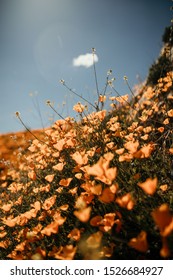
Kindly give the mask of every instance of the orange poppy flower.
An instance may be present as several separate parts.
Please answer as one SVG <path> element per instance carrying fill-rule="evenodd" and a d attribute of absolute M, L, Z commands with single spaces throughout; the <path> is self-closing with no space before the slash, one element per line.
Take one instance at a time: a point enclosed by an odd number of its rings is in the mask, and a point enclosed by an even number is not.
<path fill-rule="evenodd" d="M 23 216 L 27 218 L 28 219 L 35 218 L 37 215 L 38 210 L 33 208 L 32 209 L 26 212 L 22 213 L 19 217 Z"/>
<path fill-rule="evenodd" d="M 85 110 L 85 106 L 83 105 L 79 102 L 73 106 L 73 110 L 79 113 L 81 113 Z"/>
<path fill-rule="evenodd" d="M 69 139 L 66 141 L 66 145 L 69 147 L 74 147 L 75 146 L 77 141 L 74 139 Z"/>
<path fill-rule="evenodd" d="M 95 179 L 99 180 L 106 184 L 110 185 L 115 178 L 117 174 L 117 167 L 108 168 L 109 164 L 109 163 L 112 158 L 112 154 L 110 153 L 108 153 L 103 156 L 105 157 L 100 157 L 99 161 L 95 164 L 92 166 L 85 166 L 85 169 L 88 175 L 92 175 L 95 176 Z"/>
<path fill-rule="evenodd" d="M 76 173 L 75 176 L 77 179 L 81 179 L 83 175 L 82 173 Z"/>
<path fill-rule="evenodd" d="M 32 204 L 31 205 L 32 207 L 39 211 L 41 209 L 41 205 L 40 201 L 37 201 Z"/>
<path fill-rule="evenodd" d="M 115 223 L 115 219 L 116 215 L 115 213 L 107 213 L 109 214 L 105 214 L 101 222 L 100 223 L 99 229 L 102 231 L 106 232 L 110 231 Z"/>
<path fill-rule="evenodd" d="M 7 240 L 3 241 L 1 241 L 0 244 L 0 248 L 4 248 L 4 249 L 8 248 L 8 247 L 10 244 L 11 243 Z"/>
<path fill-rule="evenodd" d="M 61 186 L 68 187 L 73 178 L 69 178 L 65 179 L 61 179 L 59 183 Z"/>
<path fill-rule="evenodd" d="M 0 232 L 0 238 L 2 238 L 6 236 L 7 232 L 3 231 L 4 232 Z"/>
<path fill-rule="evenodd" d="M 13 203 L 7 203 L 9 204 L 5 204 L 0 208 L 5 212 L 9 212 L 10 211 L 12 206 L 13 206 Z"/>
<path fill-rule="evenodd" d="M 128 193 L 126 194 L 121 197 L 119 197 L 116 199 L 116 203 L 118 203 L 120 207 L 127 208 L 129 210 L 133 209 L 134 205 L 134 202 L 130 193 Z"/>
<path fill-rule="evenodd" d="M 142 252 L 146 252 L 148 249 L 147 235 L 145 231 L 141 231 L 139 235 L 136 237 L 131 239 L 128 243 L 129 246 L 137 250 L 138 251 Z"/>
<path fill-rule="evenodd" d="M 66 142 L 65 139 L 60 139 L 60 141 L 59 139 L 57 143 L 52 146 L 59 151 L 62 151 L 64 146 Z"/>
<path fill-rule="evenodd" d="M 158 208 L 154 210 L 151 214 L 154 220 L 160 231 L 161 236 L 163 236 L 164 237 L 169 235 L 173 230 L 173 216 L 171 214 L 169 210 L 169 206 L 165 203 L 166 204 L 163 204 Z"/>
<path fill-rule="evenodd" d="M 53 166 L 53 169 L 58 171 L 62 171 L 64 166 L 64 163 L 61 162 Z"/>
<path fill-rule="evenodd" d="M 14 205 L 21 205 L 23 197 L 21 196 L 15 201 Z"/>
<path fill-rule="evenodd" d="M 169 118 L 167 118 L 163 121 L 163 124 L 166 124 L 164 125 L 169 124 Z"/>
<path fill-rule="evenodd" d="M 167 113 L 169 117 L 173 117 L 173 109 L 172 109 L 167 112 Z"/>
<path fill-rule="evenodd" d="M 26 245 L 27 241 L 22 241 L 24 242 L 19 243 L 15 248 L 16 251 L 20 251 L 20 252 L 25 250 Z"/>
<path fill-rule="evenodd" d="M 132 161 L 130 160 L 134 157 L 132 156 L 134 155 L 126 153 L 124 154 L 119 156 L 119 162 L 128 161 L 126 162 Z"/>
<path fill-rule="evenodd" d="M 27 149 L 32 152 L 36 152 L 37 148 L 35 145 L 32 145 Z"/>
<path fill-rule="evenodd" d="M 50 186 L 51 188 L 50 184 L 48 184 L 46 185 L 42 187 L 41 186 L 39 190 L 42 192 L 49 192 L 50 190 Z"/>
<path fill-rule="evenodd" d="M 150 135 L 146 134 L 140 137 L 140 138 L 144 140 L 146 140 L 150 137 L 148 136 Z M 141 154 L 142 154 L 142 153 L 141 152 Z"/>
<path fill-rule="evenodd" d="M 115 195 L 116 190 L 112 189 L 112 191 L 110 187 L 106 187 L 108 188 L 103 189 L 102 193 L 99 197 L 99 199 L 100 201 L 105 203 L 109 203 L 114 201 Z"/>
<path fill-rule="evenodd" d="M 114 152 L 119 155 L 123 154 L 125 149 L 124 148 L 119 148 L 121 149 L 118 149 Z"/>
<path fill-rule="evenodd" d="M 100 102 L 104 103 L 106 100 L 106 96 L 104 95 L 99 95 L 99 102 Z"/>
<path fill-rule="evenodd" d="M 56 197 L 58 196 L 54 195 L 44 201 L 42 208 L 43 209 L 48 210 L 53 206 L 56 201 Z"/>
<path fill-rule="evenodd" d="M 139 141 L 133 142 L 134 141 L 129 141 L 125 143 L 124 146 L 129 152 L 130 153 L 132 154 L 136 152 L 139 145 Z"/>
<path fill-rule="evenodd" d="M 125 96 L 115 97 L 115 100 L 121 103 L 123 103 L 127 102 L 128 98 L 128 95 L 123 95 Z"/>
<path fill-rule="evenodd" d="M 98 184 L 90 187 L 90 192 L 91 190 L 92 194 L 97 195 L 101 195 L 102 191 L 102 185 L 100 184 Z"/>
<path fill-rule="evenodd" d="M 85 151 L 81 152 L 75 151 L 77 152 L 73 153 L 71 157 L 72 157 L 72 158 L 77 164 L 82 166 L 83 165 L 87 164 L 88 160 L 88 157 L 86 153 L 85 155 Z"/>
<path fill-rule="evenodd" d="M 6 218 L 8 219 L 2 218 L 3 222 L 3 224 L 4 224 L 10 227 L 14 227 L 16 225 L 18 218 L 16 217 L 12 219 L 10 219 Z"/>
<path fill-rule="evenodd" d="M 168 189 L 168 185 L 167 184 L 163 184 L 165 185 L 162 185 L 159 187 L 163 192 L 167 190 Z"/>
<path fill-rule="evenodd" d="M 91 203 L 91 202 L 94 198 L 94 195 L 90 193 L 86 192 L 84 192 L 80 195 L 83 197 L 84 203 L 85 201 L 87 205 Z"/>
<path fill-rule="evenodd" d="M 27 218 L 28 214 L 26 211 L 25 213 L 18 216 L 17 224 L 21 226 L 23 226 L 28 223 L 28 219 L 29 219 L 33 218 L 32 217 L 29 213 L 29 218 L 28 217 Z"/>
<path fill-rule="evenodd" d="M 89 220 L 91 211 L 91 207 L 87 207 L 79 210 L 76 210 L 73 212 L 74 214 L 80 221 L 85 223 L 86 222 Z"/>
<path fill-rule="evenodd" d="M 57 221 L 55 221 L 51 223 L 41 230 L 41 233 L 44 235 L 50 236 L 51 234 L 55 234 L 59 231 L 58 230 L 59 225 Z"/>
<path fill-rule="evenodd" d="M 76 228 L 74 229 L 69 233 L 67 237 L 73 240 L 78 241 L 80 238 L 80 230 Z"/>
<path fill-rule="evenodd" d="M 67 204 L 65 204 L 59 207 L 60 210 L 67 211 L 69 207 L 69 205 Z"/>
<path fill-rule="evenodd" d="M 99 226 L 103 218 L 102 217 L 102 216 L 96 215 L 98 216 L 94 216 L 92 219 L 91 217 L 90 224 L 93 226 Z"/>
<path fill-rule="evenodd" d="M 53 210 L 50 212 L 50 215 L 54 218 L 52 219 L 58 223 L 58 225 L 64 225 L 62 224 L 66 221 L 66 217 L 62 217 L 60 212 L 58 209 L 57 211 Z"/>
<path fill-rule="evenodd" d="M 162 247 L 160 251 L 160 256 L 164 258 L 168 258 L 169 257 L 171 252 L 170 251 L 167 240 L 165 237 L 162 237 Z"/>
<path fill-rule="evenodd" d="M 56 252 L 51 252 L 50 251 L 49 256 L 52 256 L 57 259 L 62 260 L 72 260 L 74 258 L 77 248 L 72 245 L 67 245 L 63 247 L 62 245 L 57 251 L 58 252 L 54 251 Z"/>
<path fill-rule="evenodd" d="M 134 152 L 134 157 L 137 158 L 146 158 L 150 157 L 150 156 L 154 149 L 154 144 L 152 143 L 148 143 L 150 144 L 145 145 L 139 150 L 135 153 Z"/>
<path fill-rule="evenodd" d="M 164 132 L 164 127 L 159 127 L 158 130 L 161 134 L 162 133 Z"/>
<path fill-rule="evenodd" d="M 51 174 L 46 176 L 45 175 L 45 180 L 46 180 L 50 183 L 53 181 L 55 174 Z"/>
<path fill-rule="evenodd" d="M 36 180 L 36 173 L 32 170 L 28 172 L 28 177 L 32 180 Z"/>
<path fill-rule="evenodd" d="M 145 182 L 141 183 L 139 182 L 137 185 L 142 188 L 144 192 L 150 195 L 152 195 L 156 192 L 158 181 L 158 179 L 157 178 L 151 179 L 152 178 L 147 178 Z"/>
<path fill-rule="evenodd" d="M 78 187 L 73 187 L 75 188 L 69 189 L 71 190 L 67 191 L 73 195 L 75 195 L 77 193 Z"/>

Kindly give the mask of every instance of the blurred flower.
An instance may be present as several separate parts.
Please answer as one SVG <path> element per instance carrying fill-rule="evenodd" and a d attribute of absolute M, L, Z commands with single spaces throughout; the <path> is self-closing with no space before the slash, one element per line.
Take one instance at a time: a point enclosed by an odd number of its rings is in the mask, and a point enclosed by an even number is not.
<path fill-rule="evenodd" d="M 104 189 L 103 190 L 100 196 L 99 195 L 99 200 L 104 203 L 109 203 L 113 201 L 114 201 L 116 190 L 117 192 L 118 186 L 119 185 L 114 185 L 116 184 L 112 185 L 112 189 L 111 187 L 108 187 Z"/>
<path fill-rule="evenodd" d="M 107 213 L 107 215 L 106 213 L 100 223 L 99 228 L 101 231 L 106 232 L 110 231 L 115 223 L 116 222 L 115 217 L 116 217 L 116 213 Z"/>
<path fill-rule="evenodd" d="M 170 212 L 169 207 L 166 203 L 164 204 L 163 204 L 159 207 L 153 211 L 152 212 L 151 214 L 154 220 L 154 221 L 158 227 L 160 231 L 161 236 L 163 236 L 164 237 L 169 235 L 173 230 L 173 217 Z"/>
<path fill-rule="evenodd" d="M 131 239 L 128 244 L 129 246 L 141 252 L 146 252 L 148 249 L 147 235 L 145 231 L 141 231 L 139 235 L 136 237 Z"/>
<path fill-rule="evenodd" d="M 167 184 L 163 184 L 165 185 L 162 185 L 159 187 L 163 192 L 167 190 L 168 189 L 168 185 Z"/>
<path fill-rule="evenodd" d="M 116 204 L 117 202 L 119 206 L 125 208 L 127 208 L 129 210 L 133 209 L 134 205 L 134 202 L 132 197 L 130 193 L 128 193 L 126 194 L 121 197 L 116 198 Z"/>
<path fill-rule="evenodd" d="M 88 208 L 84 208 L 82 209 L 76 210 L 73 212 L 74 214 L 80 221 L 85 223 L 86 222 L 89 220 L 91 211 L 91 207 L 86 207 Z"/>
<path fill-rule="evenodd" d="M 68 187 L 73 178 L 68 178 L 66 179 L 62 179 L 59 181 L 59 185 L 63 186 Z"/>
<path fill-rule="evenodd" d="M 13 206 L 13 203 L 9 203 L 7 204 L 3 204 L 3 206 L 1 206 L 1 209 L 5 212 L 9 212 L 10 211 L 12 206 Z"/>
<path fill-rule="evenodd" d="M 133 142 L 135 141 L 129 141 L 125 143 L 124 146 L 129 152 L 130 153 L 132 154 L 136 152 L 139 145 L 139 141 Z"/>
<path fill-rule="evenodd" d="M 83 105 L 79 102 L 77 104 L 73 106 L 73 110 L 79 113 L 81 113 L 85 110 L 85 106 Z"/>
<path fill-rule="evenodd" d="M 172 109 L 168 111 L 167 114 L 169 117 L 173 117 L 173 109 Z"/>
<path fill-rule="evenodd" d="M 54 195 L 50 197 L 45 200 L 43 204 L 42 209 L 48 210 L 54 205 L 56 201 L 56 197 L 58 196 Z"/>
<path fill-rule="evenodd" d="M 28 177 L 32 180 L 36 180 L 36 173 L 32 170 L 28 172 Z"/>
<path fill-rule="evenodd" d="M 45 180 L 49 182 L 50 183 L 53 181 L 55 174 L 51 174 L 46 176 L 45 175 Z"/>
<path fill-rule="evenodd" d="M 49 252 L 49 254 L 48 255 L 60 260 L 72 260 L 74 258 L 76 251 L 77 248 L 72 245 L 64 245 L 66 246 L 61 246 L 58 248 L 55 247 L 53 250 L 54 251 Z"/>
<path fill-rule="evenodd" d="M 78 228 L 73 229 L 70 233 L 69 233 L 67 237 L 73 240 L 78 241 L 80 238 L 80 234 L 81 236 L 80 231 Z"/>
<path fill-rule="evenodd" d="M 136 158 L 146 158 L 150 157 L 151 154 L 155 148 L 154 144 L 153 143 L 149 143 L 145 145 L 135 153 L 132 155 Z"/>
<path fill-rule="evenodd" d="M 168 245 L 167 239 L 164 237 L 162 237 L 162 247 L 160 251 L 160 256 L 164 258 L 168 258 L 169 257 L 171 253 Z"/>
<path fill-rule="evenodd" d="M 150 195 L 153 195 L 156 191 L 158 183 L 158 179 L 157 178 L 151 179 L 153 178 L 147 178 L 145 182 L 141 183 L 140 181 L 137 185 L 143 189 L 143 191 Z"/>
<path fill-rule="evenodd" d="M 99 95 L 99 101 L 103 103 L 106 101 L 106 95 Z"/>
<path fill-rule="evenodd" d="M 101 157 L 100 157 L 99 161 L 95 164 L 92 166 L 85 166 L 85 171 L 86 171 L 88 175 L 92 175 L 96 177 L 94 178 L 101 181 L 104 183 L 109 185 L 113 183 L 111 182 L 116 178 L 117 172 L 117 168 L 115 167 L 109 168 L 109 163 L 113 157 L 113 155 L 112 153 L 108 153 Z"/>
<path fill-rule="evenodd" d="M 72 159 L 78 164 L 82 166 L 83 165 L 87 164 L 88 160 L 88 157 L 86 153 L 84 152 L 86 151 L 80 151 L 82 152 L 77 151 L 71 155 Z"/>
<path fill-rule="evenodd" d="M 57 164 L 52 167 L 53 169 L 58 171 L 62 171 L 64 166 L 64 163 L 61 163 L 61 162 Z"/>
<path fill-rule="evenodd" d="M 128 95 L 122 95 L 124 96 L 115 97 L 115 100 L 122 104 L 126 102 L 127 102 L 128 98 Z"/>
<path fill-rule="evenodd" d="M 50 236 L 51 234 L 55 234 L 59 231 L 58 230 L 59 225 L 57 221 L 55 221 L 49 224 L 44 228 L 43 229 L 42 231 L 41 229 L 41 233 L 44 235 Z"/>
<path fill-rule="evenodd" d="M 99 247 L 100 247 L 103 234 L 101 231 L 98 231 L 92 234 L 86 239 L 86 243 L 89 248 L 95 249 Z"/>

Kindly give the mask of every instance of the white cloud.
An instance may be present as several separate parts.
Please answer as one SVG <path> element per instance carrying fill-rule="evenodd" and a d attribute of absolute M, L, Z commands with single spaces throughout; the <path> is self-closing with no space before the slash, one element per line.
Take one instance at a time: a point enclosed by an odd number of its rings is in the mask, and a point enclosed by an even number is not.
<path fill-rule="evenodd" d="M 83 55 L 80 55 L 77 57 L 73 59 L 73 66 L 77 67 L 82 66 L 88 68 L 92 66 L 93 64 L 93 54 L 89 53 L 87 53 Z M 98 62 L 98 57 L 95 53 L 94 55 L 94 61 L 95 63 Z"/>

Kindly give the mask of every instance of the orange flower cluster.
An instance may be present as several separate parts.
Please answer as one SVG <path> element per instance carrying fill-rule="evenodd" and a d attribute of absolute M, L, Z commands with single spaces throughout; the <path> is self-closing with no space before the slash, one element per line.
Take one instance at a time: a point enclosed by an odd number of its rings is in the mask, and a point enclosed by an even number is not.
<path fill-rule="evenodd" d="M 138 252 L 143 255 L 148 254 L 152 249 L 147 238 L 152 229 L 146 227 L 154 221 L 155 226 L 152 230 L 156 237 L 156 247 L 157 245 L 158 229 L 162 240 L 162 248 L 160 248 L 160 256 L 164 258 L 172 257 L 168 239 L 172 239 L 173 227 L 172 206 L 169 206 L 172 183 L 171 172 L 172 161 L 171 157 L 173 153 L 171 144 L 173 108 L 171 104 L 172 73 L 168 73 L 166 77 L 159 79 L 157 86 L 142 87 L 141 91 L 130 104 L 128 95 L 110 97 L 110 100 L 119 102 L 120 106 L 108 114 L 106 110 L 102 110 L 86 115 L 78 122 L 71 118 L 56 121 L 50 128 L 46 129 L 41 138 L 37 137 L 18 155 L 19 161 L 16 165 L 11 165 L 0 173 L 0 248 L 2 248 L 2 258 L 15 259 L 48 259 L 70 260 L 80 257 L 84 259 L 112 258 L 123 255 L 122 248 L 126 246 L 130 256 L 136 257 Z M 85 108 L 80 102 L 73 107 L 81 116 Z M 133 235 L 128 233 L 133 229 L 133 223 L 139 230 Z M 99 102 L 104 103 L 106 99 L 106 95 L 99 95 Z"/>

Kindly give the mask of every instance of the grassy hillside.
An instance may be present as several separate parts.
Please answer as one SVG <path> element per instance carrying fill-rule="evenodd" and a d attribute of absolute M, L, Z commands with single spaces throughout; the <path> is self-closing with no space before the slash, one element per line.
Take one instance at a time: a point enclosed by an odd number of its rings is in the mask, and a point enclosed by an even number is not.
<path fill-rule="evenodd" d="M 18 145 L 14 150 L 15 154 L 10 158 L 10 162 L 1 162 L 0 187 L 0 259 L 135 259 L 173 259 L 173 140 L 172 136 L 173 120 L 173 72 L 169 71 L 154 84 L 146 84 L 137 90 L 137 94 L 130 96 L 121 96 L 117 93 L 109 72 L 106 87 L 110 86 L 113 94 L 109 97 L 104 93 L 99 95 L 95 108 L 91 113 L 87 112 L 87 107 L 78 102 L 74 108 L 80 115 L 80 121 L 70 118 L 57 120 L 52 126 L 44 131 L 35 133 L 35 138 L 29 142 L 27 137 L 24 145 L 20 144 L 17 136 L 12 139 Z M 111 111 L 105 110 L 104 105 L 109 99 Z M 125 76 L 125 81 L 130 89 L 128 80 Z M 16 116 L 22 120 L 20 115 L 17 111 Z M 48 105 L 54 109 L 48 100 Z"/>

